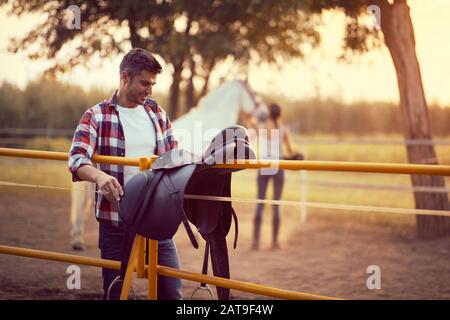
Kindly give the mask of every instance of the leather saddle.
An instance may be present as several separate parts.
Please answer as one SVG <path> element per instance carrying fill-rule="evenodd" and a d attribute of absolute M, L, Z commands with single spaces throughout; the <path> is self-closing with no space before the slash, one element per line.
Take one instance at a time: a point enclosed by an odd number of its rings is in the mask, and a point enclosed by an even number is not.
<path fill-rule="evenodd" d="M 211 200 L 185 199 L 184 195 L 216 196 L 231 197 L 231 176 L 233 172 L 242 169 L 216 168 L 211 167 L 216 164 L 232 163 L 238 159 L 256 159 L 255 152 L 248 143 L 248 131 L 243 126 L 232 126 L 223 130 L 215 136 L 201 156 L 182 149 L 174 149 L 162 155 L 152 164 L 151 169 L 137 174 L 124 186 L 124 195 L 119 204 L 119 215 L 122 223 L 127 227 L 128 233 L 127 240 L 124 246 L 121 268 L 121 278 L 124 278 L 133 240 L 136 234 L 156 240 L 171 239 L 182 222 L 194 247 L 198 248 L 197 240 L 190 226 L 190 222 L 197 228 L 198 232 L 206 242 L 204 263 L 202 272 L 207 274 L 208 255 L 211 254 L 211 260 L 214 276 L 230 278 L 229 264 L 226 237 L 230 229 L 233 217 L 235 222 L 235 235 L 233 247 L 235 248 L 237 243 L 238 228 L 237 217 L 230 202 Z M 217 287 L 217 293 L 220 300 L 229 299 L 229 289 Z"/>

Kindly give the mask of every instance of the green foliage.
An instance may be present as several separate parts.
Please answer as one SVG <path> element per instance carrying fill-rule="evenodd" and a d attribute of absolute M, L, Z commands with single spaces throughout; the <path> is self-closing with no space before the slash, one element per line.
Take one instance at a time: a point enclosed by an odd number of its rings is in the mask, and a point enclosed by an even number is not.
<path fill-rule="evenodd" d="M 43 13 L 49 15 L 47 19 L 23 37 L 14 39 L 10 44 L 10 52 L 23 51 L 34 59 L 55 59 L 55 65 L 48 71 L 52 73 L 63 72 L 79 64 L 85 64 L 94 57 L 106 57 L 112 54 L 123 52 L 129 47 L 129 42 L 134 47 L 142 47 L 160 54 L 171 64 L 187 61 L 193 54 L 200 60 L 205 62 L 213 57 L 219 60 L 231 55 L 238 61 L 247 61 L 252 52 L 264 61 L 274 61 L 279 56 L 301 56 L 301 44 L 306 42 L 315 45 L 319 40 L 318 34 L 315 30 L 316 20 L 310 22 L 310 16 L 300 9 L 307 9 L 295 0 L 266 1 L 244 0 L 240 1 L 218 0 L 212 2 L 200 0 L 144 1 L 79 1 L 67 0 L 48 2 L 40 0 L 24 1 L 13 1 L 3 0 L 0 5 L 10 4 L 10 13 L 20 16 L 27 13 Z M 70 30 L 62 23 L 67 8 L 72 5 L 78 5 L 81 13 L 81 30 Z M 61 52 L 71 42 L 82 43 L 66 53 L 63 59 Z M 129 29 L 129 36 L 119 37 L 116 33 L 124 27 Z"/>
<path fill-rule="evenodd" d="M 166 62 L 173 67 L 173 81 L 168 110 L 173 117 L 179 113 L 179 88 L 183 86 L 182 72 L 187 69 L 192 76 L 190 80 L 193 87 L 193 77 L 201 81 L 206 90 L 208 86 L 209 75 L 217 64 L 228 57 L 234 58 L 236 64 L 244 65 L 252 56 L 261 61 L 276 62 L 282 57 L 297 57 L 303 54 L 303 44 L 313 48 L 320 40 L 319 34 L 316 29 L 318 18 L 305 13 L 306 7 L 299 4 L 297 0 L 262 1 L 250 0 L 235 1 L 225 0 L 208 1 L 200 0 L 144 1 L 119 1 L 115 0 L 99 1 L 89 0 L 85 1 L 63 0 L 59 1 L 25 0 L 16 1 L 2 0 L 0 6 L 10 4 L 9 13 L 19 16 L 29 13 L 45 13 L 48 18 L 25 35 L 11 40 L 9 51 L 26 53 L 31 59 L 48 59 L 55 63 L 45 71 L 47 75 L 54 76 L 65 72 L 77 66 L 82 65 L 89 68 L 96 61 L 128 50 L 130 46 L 143 48 L 161 55 Z M 68 6 L 76 5 L 80 8 L 81 21 L 80 30 L 70 30 L 63 24 Z M 123 36 L 124 29 L 130 32 Z M 189 92 L 192 101 L 193 90 Z"/>
<path fill-rule="evenodd" d="M 11 84 L 5 83 L 0 86 L 0 123 L 1 127 L 22 128 L 45 128 L 49 129 L 62 128 L 75 128 L 83 112 L 91 106 L 109 97 L 112 93 L 97 89 L 93 89 L 88 92 L 86 92 L 80 87 L 49 80 L 37 80 L 39 81 L 30 82 L 23 91 Z"/>
<path fill-rule="evenodd" d="M 361 102 L 357 102 L 347 105 L 341 102 L 330 99 L 324 100 L 312 99 L 288 104 L 285 108 L 286 112 L 286 119 L 290 121 L 293 128 L 306 133 L 332 133 L 336 135 L 350 134 L 364 134 L 381 132 L 386 134 L 402 132 L 401 118 L 398 107 L 394 104 L 377 102 L 378 103 Z"/>
<path fill-rule="evenodd" d="M 315 99 L 292 101 L 287 100 L 282 97 L 275 97 L 273 95 L 264 99 L 269 102 L 276 102 L 283 107 L 283 117 L 285 122 L 289 124 L 292 129 L 303 134 L 331 134 L 338 136 L 347 134 L 362 135 L 371 135 L 379 133 L 388 134 L 403 134 L 403 120 L 398 105 L 393 103 L 383 102 L 374 102 L 360 101 L 349 104 L 333 99 Z M 450 117 L 450 108 L 436 105 L 432 105 L 429 111 L 430 119 L 430 125 L 434 136 L 447 136 L 450 132 L 447 119 Z"/>
<path fill-rule="evenodd" d="M 74 129 L 85 110 L 110 96 L 111 92 L 106 90 L 94 89 L 87 92 L 80 87 L 49 80 L 41 80 L 29 83 L 26 88 L 22 90 L 8 83 L 3 83 L 0 87 L 0 127 L 5 128 L 36 128 L 59 129 Z M 395 134 L 401 136 L 403 132 L 401 116 L 398 106 L 392 103 L 372 102 L 358 102 L 348 105 L 336 100 L 330 99 L 325 100 L 317 99 L 290 101 L 282 97 L 272 96 L 265 99 L 269 103 L 275 101 L 283 107 L 283 119 L 295 131 L 301 134 L 326 134 L 335 136 L 352 135 Z M 450 128 L 447 121 L 450 117 L 450 108 L 435 106 L 430 107 L 430 121 L 434 136 L 450 136 Z M 165 106 L 169 96 L 158 94 L 154 96 L 160 105 Z M 46 144 L 42 141 L 38 143 Z"/>
<path fill-rule="evenodd" d="M 23 93 L 20 89 L 13 85 L 8 83 L 4 83 L 0 88 L 0 127 L 7 127 L 11 126 L 11 123 L 17 124 L 20 126 L 22 125 L 25 112 L 25 103 Z"/>
<path fill-rule="evenodd" d="M 320 14 L 325 10 L 338 10 L 344 12 L 346 16 L 346 21 L 343 45 L 344 52 L 340 58 L 350 61 L 354 55 L 364 53 L 379 47 L 383 44 L 382 32 L 374 28 L 370 28 L 361 17 L 367 14 L 367 10 L 370 5 L 377 5 L 381 7 L 389 6 L 389 0 L 307 0 L 305 7 L 309 10 L 310 14 Z"/>

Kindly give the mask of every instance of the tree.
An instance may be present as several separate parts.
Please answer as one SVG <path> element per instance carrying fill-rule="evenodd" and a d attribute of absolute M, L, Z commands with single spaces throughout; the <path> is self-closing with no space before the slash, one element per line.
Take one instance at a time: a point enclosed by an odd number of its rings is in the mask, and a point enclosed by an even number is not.
<path fill-rule="evenodd" d="M 190 70 L 187 87 L 188 101 L 192 104 L 196 99 L 194 85 L 194 78 L 204 79 L 201 93 L 206 93 L 210 74 L 219 61 L 231 56 L 238 63 L 246 63 L 253 52 L 262 61 L 276 61 L 277 57 L 286 56 L 298 56 L 302 54 L 301 45 L 306 42 L 314 45 L 319 39 L 313 23 L 309 22 L 309 17 L 298 10 L 298 1 L 293 0 L 271 1 L 247 0 L 238 1 L 224 0 L 207 1 L 199 0 L 186 0 L 120 1 L 116 0 L 94 1 L 79 1 L 66 0 L 50 2 L 39 0 L 0 0 L 0 4 L 11 4 L 10 14 L 21 15 L 28 12 L 44 12 L 49 18 L 24 37 L 13 41 L 10 48 L 11 52 L 24 51 L 33 59 L 50 59 L 55 61 L 55 65 L 46 72 L 50 74 L 61 73 L 81 64 L 89 66 L 97 58 L 105 58 L 112 54 L 125 52 L 131 42 L 131 47 L 141 47 L 161 55 L 172 68 L 172 84 L 170 88 L 169 113 L 172 118 L 178 115 L 180 91 L 184 70 Z M 70 30 L 64 24 L 62 18 L 70 5 L 78 5 L 81 13 L 81 30 Z M 128 35 L 123 35 L 123 28 L 128 28 Z"/>
<path fill-rule="evenodd" d="M 385 1 L 378 2 L 383 13 L 381 23 L 386 45 L 390 52 L 395 66 L 400 94 L 400 108 L 403 116 L 405 137 L 408 140 L 424 140 L 431 143 L 424 145 L 407 145 L 409 163 L 418 163 L 437 164 L 437 159 L 432 139 L 427 103 L 425 97 L 418 60 L 415 50 L 415 43 L 414 32 L 408 5 L 406 0 L 398 0 L 392 5 Z M 424 238 L 446 235 L 450 234 L 450 219 L 446 217 L 417 215 L 417 223 L 419 235 Z M 448 197 L 446 193 L 425 193 L 415 192 L 414 196 L 417 209 L 449 210 Z M 442 176 L 412 175 L 412 186 L 427 186 L 445 188 L 445 183 Z"/>
<path fill-rule="evenodd" d="M 355 0 L 351 1 L 337 0 L 324 0 L 311 3 L 310 11 L 320 14 L 323 9 L 343 9 L 347 15 L 346 34 L 345 41 L 347 49 L 359 52 L 364 52 L 375 46 L 380 44 L 379 34 L 371 30 L 357 18 L 366 13 L 369 5 L 376 5 L 380 8 L 381 18 L 381 32 L 384 37 L 384 43 L 389 50 L 395 67 L 400 96 L 400 107 L 402 115 L 405 139 L 410 141 L 419 140 L 429 142 L 425 144 L 407 144 L 407 155 L 410 163 L 417 163 L 438 164 L 432 138 L 427 104 L 424 92 L 419 65 L 415 49 L 414 31 L 408 5 L 406 0 L 394 0 L 392 4 L 387 0 Z M 450 235 L 450 217 L 416 215 L 418 237 L 427 238 Z M 437 193 L 429 192 L 425 193 L 415 192 L 414 196 L 416 208 L 430 210 L 450 210 L 447 193 Z M 430 187 L 445 188 L 445 183 L 442 176 L 411 175 L 412 185 L 416 187 Z"/>

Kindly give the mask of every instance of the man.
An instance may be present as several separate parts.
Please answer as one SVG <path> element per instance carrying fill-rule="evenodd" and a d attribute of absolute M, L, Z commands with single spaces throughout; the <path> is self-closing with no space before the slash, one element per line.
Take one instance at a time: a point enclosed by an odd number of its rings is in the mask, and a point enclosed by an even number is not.
<path fill-rule="evenodd" d="M 120 86 L 111 98 L 92 107 L 84 113 L 75 132 L 69 156 L 69 168 L 75 181 L 81 180 L 94 182 L 99 192 L 96 199 L 96 217 L 99 222 L 99 245 L 102 259 L 121 260 L 125 230 L 119 223 L 118 208 L 117 203 L 123 194 L 123 187 L 134 174 L 138 172 L 139 168 L 107 164 L 99 164 L 95 167 L 92 162 L 93 154 L 124 157 L 133 157 L 159 155 L 177 147 L 177 142 L 173 136 L 171 124 L 164 110 L 153 100 L 148 98 L 156 81 L 157 76 L 162 70 L 161 66 L 152 54 L 142 49 L 133 49 L 124 56 L 120 66 Z M 158 299 L 181 299 L 181 279 L 158 276 Z M 159 241 L 159 264 L 179 269 L 179 262 L 174 240 L 168 239 Z M 120 297 L 121 285 L 109 286 L 120 273 L 116 270 L 102 268 L 104 298 L 116 299 Z"/>

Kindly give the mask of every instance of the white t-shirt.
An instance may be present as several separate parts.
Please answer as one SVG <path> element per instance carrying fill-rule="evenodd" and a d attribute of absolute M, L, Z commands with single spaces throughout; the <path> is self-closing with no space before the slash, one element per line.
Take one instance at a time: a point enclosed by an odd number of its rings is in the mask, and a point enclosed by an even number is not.
<path fill-rule="evenodd" d="M 125 140 L 125 156 L 130 157 L 153 156 L 156 146 L 156 135 L 154 126 L 146 110 L 142 105 L 132 108 L 128 108 L 117 105 L 117 109 L 119 113 L 119 118 L 123 128 Z M 124 166 L 124 185 L 128 182 L 132 176 L 139 172 L 139 168 L 134 166 Z"/>

